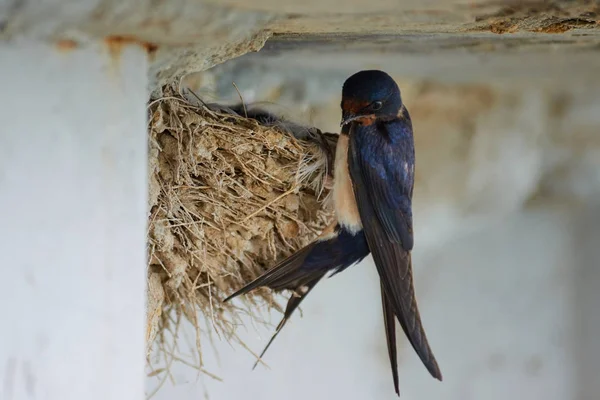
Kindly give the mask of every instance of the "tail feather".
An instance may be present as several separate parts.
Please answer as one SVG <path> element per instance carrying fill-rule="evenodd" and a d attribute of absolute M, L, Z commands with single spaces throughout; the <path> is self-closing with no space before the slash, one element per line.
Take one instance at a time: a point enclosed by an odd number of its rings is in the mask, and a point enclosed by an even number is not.
<path fill-rule="evenodd" d="M 387 297 L 382 283 L 381 286 L 381 292 L 385 331 L 388 351 L 391 367 L 395 391 L 399 396 L 399 387 L 398 366 L 397 355 L 395 321 L 395 317 L 392 306 Z"/>
<path fill-rule="evenodd" d="M 369 251 L 363 232 L 354 234 L 332 224 L 331 229 L 326 230 L 317 241 L 313 242 L 290 256 L 225 299 L 224 303 L 241 294 L 245 294 L 259 287 L 265 286 L 277 291 L 288 289 L 296 292 L 288 301 L 283 319 L 278 325 L 274 334 L 261 354 L 258 361 L 260 360 L 289 319 L 293 313 L 308 294 L 325 275 L 330 271 L 338 272 L 358 262 L 368 255 Z"/>
<path fill-rule="evenodd" d="M 307 274 L 301 268 L 307 255 L 309 254 L 313 244 L 310 244 L 290 256 L 272 268 L 223 300 L 223 302 L 227 302 L 232 299 L 242 294 L 245 294 L 259 287 L 266 286 L 274 290 L 293 289 L 297 287 L 294 283 L 304 275 Z"/>
<path fill-rule="evenodd" d="M 415 351 L 432 377 L 442 381 L 443 377 L 436 359 L 430 346 L 422 323 L 417 303 L 415 291 L 413 283 L 412 262 L 410 253 L 403 260 L 408 264 L 404 268 L 409 271 L 403 280 L 406 288 L 401 295 L 397 295 L 395 299 L 403 309 L 410 310 L 408 313 L 398 313 L 396 316 L 407 338 Z"/>
<path fill-rule="evenodd" d="M 275 332 L 261 353 L 258 360 L 256 362 L 253 367 L 254 370 L 266 352 L 285 325 L 293 313 L 310 292 L 322 278 L 326 273 L 322 273 L 321 275 L 316 277 L 310 282 L 306 283 L 304 291 L 300 294 L 296 295 L 292 295 L 287 304 L 284 314 L 284 316 L 276 328 Z"/>

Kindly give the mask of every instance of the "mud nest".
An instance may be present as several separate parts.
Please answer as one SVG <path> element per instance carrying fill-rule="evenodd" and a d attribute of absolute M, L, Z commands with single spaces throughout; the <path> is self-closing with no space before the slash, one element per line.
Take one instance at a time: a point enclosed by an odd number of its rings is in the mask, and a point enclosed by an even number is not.
<path fill-rule="evenodd" d="M 172 354 L 178 337 L 177 329 L 181 321 L 187 319 L 196 327 L 195 347 L 200 355 L 198 369 L 203 370 L 199 335 L 214 332 L 229 339 L 236 339 L 235 330 L 240 313 L 252 316 L 262 304 L 280 309 L 268 289 L 257 289 L 252 296 L 242 296 L 240 302 L 223 304 L 221 300 L 253 279 L 283 258 L 312 241 L 330 221 L 331 213 L 328 198 L 328 170 L 331 160 L 316 139 L 322 140 L 324 136 L 314 129 L 297 130 L 297 125 L 283 126 L 268 114 L 255 113 L 248 118 L 245 107 L 223 112 L 192 97 L 192 93 L 181 94 L 171 87 L 165 87 L 162 98 L 149 102 L 149 188 L 147 353 L 150 358 L 151 350 Z"/>

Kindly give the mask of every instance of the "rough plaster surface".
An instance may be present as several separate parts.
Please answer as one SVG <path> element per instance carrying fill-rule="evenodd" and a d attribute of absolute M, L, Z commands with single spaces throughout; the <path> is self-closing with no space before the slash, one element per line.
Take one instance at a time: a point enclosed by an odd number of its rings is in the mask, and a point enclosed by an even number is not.
<path fill-rule="evenodd" d="M 0 39 L 9 40 L 22 36 L 54 43 L 58 51 L 71 49 L 95 39 L 103 39 L 112 44 L 137 43 L 147 48 L 150 55 L 150 89 L 154 90 L 161 84 L 178 78 L 187 73 L 206 69 L 226 60 L 260 48 L 271 33 L 266 26 L 274 17 L 274 13 L 238 10 L 223 6 L 188 0 L 160 1 L 149 0 L 135 1 L 105 0 L 54 0 L 42 2 L 23 0 L 4 0 L 0 5 Z"/>
<path fill-rule="evenodd" d="M 147 55 L 137 46 L 129 46 L 116 53 L 101 45 L 82 48 L 61 55 L 53 47 L 27 40 L 0 45 L 1 120 L 0 141 L 0 268 L 3 277 L 0 281 L 0 309 L 5 321 L 0 346 L 0 400 L 44 399 L 49 400 L 143 399 L 145 285 L 147 177 L 146 84 Z"/>
<path fill-rule="evenodd" d="M 358 1 L 292 1 L 256 0 L 248 2 L 237 0 L 216 1 L 177 0 L 173 1 L 53 0 L 41 3 L 27 0 L 5 0 L 0 6 L 0 38 L 9 39 L 21 35 L 52 41 L 60 47 L 77 45 L 92 38 L 139 42 L 151 49 L 150 85 L 153 90 L 163 83 L 176 79 L 189 72 L 205 70 L 223 61 L 260 49 L 268 37 L 282 35 L 279 40 L 295 39 L 290 43 L 309 48 L 315 44 L 304 36 L 299 39 L 293 35 L 325 35 L 317 39 L 326 44 L 320 51 L 336 51 L 350 46 L 360 53 L 368 49 L 372 54 L 393 53 L 408 56 L 407 67 L 418 70 L 427 65 L 447 64 L 462 72 L 468 80 L 468 74 L 484 79 L 497 75 L 522 79 L 548 68 L 559 76 L 567 76 L 596 70 L 600 40 L 599 19 L 600 7 L 597 2 L 580 0 L 572 1 L 415 1 L 398 2 L 389 0 L 372 1 L 367 5 Z M 423 74 L 433 77 L 439 70 L 425 67 Z M 373 34 L 386 35 L 388 39 L 372 38 Z M 362 48 L 355 37 L 362 38 Z M 528 74 L 519 73 L 519 68 L 524 69 Z"/>
<path fill-rule="evenodd" d="M 537 0 L 511 1 L 411 1 L 397 2 L 385 1 L 369 3 L 367 9 L 357 1 L 334 4 L 330 2 L 320 2 L 322 7 L 333 6 L 331 12 L 308 12 L 291 14 L 287 19 L 281 19 L 273 24 L 273 30 L 282 33 L 393 33 L 459 33 L 468 34 L 479 31 L 487 31 L 499 34 L 523 31 L 542 33 L 559 33 L 580 28 L 596 28 L 599 8 L 597 2 L 584 0 L 566 1 L 541 1 Z M 312 9 L 318 10 L 319 6 Z"/>

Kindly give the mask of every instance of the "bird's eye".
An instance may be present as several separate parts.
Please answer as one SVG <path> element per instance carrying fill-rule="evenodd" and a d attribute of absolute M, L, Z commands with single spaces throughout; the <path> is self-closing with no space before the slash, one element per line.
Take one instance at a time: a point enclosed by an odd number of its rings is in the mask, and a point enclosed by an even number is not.
<path fill-rule="evenodd" d="M 383 106 L 383 103 L 380 101 L 376 101 L 372 103 L 371 108 L 376 111 L 376 110 L 380 110 Z"/>

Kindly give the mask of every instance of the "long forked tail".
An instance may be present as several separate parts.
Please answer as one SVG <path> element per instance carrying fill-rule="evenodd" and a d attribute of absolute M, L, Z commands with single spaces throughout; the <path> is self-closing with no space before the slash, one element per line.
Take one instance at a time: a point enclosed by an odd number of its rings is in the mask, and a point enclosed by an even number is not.
<path fill-rule="evenodd" d="M 396 342 L 395 317 L 392 306 L 387 297 L 382 283 L 381 286 L 382 305 L 384 318 L 384 323 L 387 345 L 395 391 L 399 396 L 399 387 L 398 366 Z"/>

